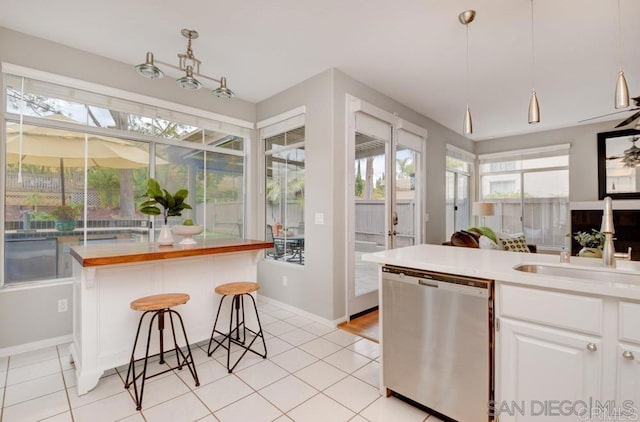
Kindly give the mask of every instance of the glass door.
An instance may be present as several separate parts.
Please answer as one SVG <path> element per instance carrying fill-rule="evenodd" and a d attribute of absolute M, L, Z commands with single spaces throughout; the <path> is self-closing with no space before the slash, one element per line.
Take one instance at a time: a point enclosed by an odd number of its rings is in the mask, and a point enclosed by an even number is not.
<path fill-rule="evenodd" d="M 413 245 L 419 242 L 421 222 L 420 165 L 423 138 L 396 127 L 399 120 L 395 116 L 381 112 L 383 119 L 357 111 L 352 113 L 350 123 L 351 134 L 348 154 L 349 166 L 352 172 L 348 180 L 352 187 L 348 213 L 347 295 L 347 317 L 351 317 L 378 306 L 378 264 L 362 261 L 362 255 L 394 248 Z"/>

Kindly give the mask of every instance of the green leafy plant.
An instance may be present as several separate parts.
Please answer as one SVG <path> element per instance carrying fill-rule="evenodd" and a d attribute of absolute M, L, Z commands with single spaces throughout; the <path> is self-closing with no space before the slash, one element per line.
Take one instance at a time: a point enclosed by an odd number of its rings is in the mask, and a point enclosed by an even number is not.
<path fill-rule="evenodd" d="M 73 221 L 80 216 L 80 208 L 77 206 L 62 205 L 57 207 L 49 213 L 54 220 L 59 221 Z"/>
<path fill-rule="evenodd" d="M 580 231 L 575 233 L 574 238 L 582 247 L 595 248 L 599 248 L 603 245 L 605 238 L 604 234 L 599 231 L 595 229 L 591 229 L 591 232 L 582 232 Z"/>
<path fill-rule="evenodd" d="M 149 178 L 147 185 L 146 197 L 149 199 L 140 205 L 140 212 L 147 215 L 162 215 L 164 219 L 164 223 L 168 224 L 168 217 L 175 216 L 181 216 L 183 210 L 193 208 L 184 201 L 188 195 L 188 190 L 184 189 L 180 189 L 173 195 L 166 190 L 161 188 L 158 182 L 154 178 Z"/>

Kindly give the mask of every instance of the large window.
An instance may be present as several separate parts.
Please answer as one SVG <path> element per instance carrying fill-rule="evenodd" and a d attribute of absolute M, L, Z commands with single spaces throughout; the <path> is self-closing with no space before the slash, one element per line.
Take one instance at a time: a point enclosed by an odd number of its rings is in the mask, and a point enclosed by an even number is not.
<path fill-rule="evenodd" d="M 569 145 L 558 146 L 484 155 L 480 155 L 480 195 L 482 200 L 496 203 L 496 211 L 494 217 L 487 217 L 487 225 L 496 230 L 507 232 L 523 232 L 528 243 L 537 244 L 540 248 L 558 249 L 564 247 L 566 240 L 565 236 L 569 229 Z"/>
<path fill-rule="evenodd" d="M 304 115 L 299 115 L 262 128 L 261 135 L 265 153 L 265 239 L 274 241 L 274 248 L 266 252 L 267 259 L 277 260 L 302 265 L 304 264 L 305 226 L 304 214 L 305 192 L 305 136 Z"/>
<path fill-rule="evenodd" d="M 201 237 L 243 237 L 244 215 L 244 166 L 245 142 L 249 129 L 198 116 L 39 80 L 4 74 L 6 106 L 4 114 L 5 154 L 2 160 L 5 181 L 3 194 L 4 224 L 2 228 L 4 255 L 2 285 L 71 277 L 70 247 L 84 243 L 153 242 L 163 221 L 143 215 L 139 211 L 149 177 L 154 177 L 171 193 L 183 188 L 190 190 L 186 202 L 193 206 L 180 217 L 171 217 L 169 224 L 179 224 L 186 218 L 206 227 Z"/>
<path fill-rule="evenodd" d="M 471 177 L 475 159 L 475 155 L 466 151 L 462 150 L 451 145 L 446 145 L 446 161 L 445 196 L 446 230 L 447 239 L 453 233 L 458 230 L 467 229 L 470 225 L 470 217 Z"/>

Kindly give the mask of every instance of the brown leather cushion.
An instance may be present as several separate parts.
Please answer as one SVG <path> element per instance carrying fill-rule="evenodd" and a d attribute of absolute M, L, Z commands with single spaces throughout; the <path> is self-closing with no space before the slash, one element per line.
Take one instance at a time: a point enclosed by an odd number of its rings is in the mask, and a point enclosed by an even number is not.
<path fill-rule="evenodd" d="M 463 231 L 465 230 L 459 230 L 461 231 L 454 232 L 451 237 L 451 242 L 454 246 L 465 247 L 478 248 L 479 246 L 478 240 L 480 236 L 478 233 Z"/>

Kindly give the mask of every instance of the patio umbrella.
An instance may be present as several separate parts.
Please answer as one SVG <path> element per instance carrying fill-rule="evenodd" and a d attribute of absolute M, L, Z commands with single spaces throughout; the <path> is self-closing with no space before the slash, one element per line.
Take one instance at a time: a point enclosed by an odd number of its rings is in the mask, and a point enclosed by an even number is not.
<path fill-rule="evenodd" d="M 6 134 L 6 158 L 8 164 L 20 163 L 60 168 L 62 201 L 63 205 L 65 201 L 64 176 L 64 167 L 85 167 L 85 135 L 82 131 L 82 127 L 76 132 L 32 125 L 22 125 L 22 132 L 19 124 L 8 124 Z M 147 167 L 149 163 L 149 152 L 126 140 L 89 134 L 88 139 L 87 166 L 123 169 Z M 59 115 L 49 116 L 53 120 L 76 123 L 72 119 Z M 168 164 L 163 160 L 156 157 L 156 164 Z"/>

